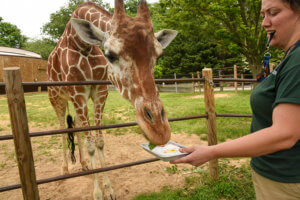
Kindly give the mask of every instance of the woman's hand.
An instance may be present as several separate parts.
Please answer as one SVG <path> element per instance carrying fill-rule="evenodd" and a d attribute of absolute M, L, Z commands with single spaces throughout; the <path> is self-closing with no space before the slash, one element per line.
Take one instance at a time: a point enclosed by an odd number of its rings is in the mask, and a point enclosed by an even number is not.
<path fill-rule="evenodd" d="M 182 148 L 181 147 L 180 152 L 184 153 L 188 153 L 190 154 L 186 156 L 170 162 L 171 164 L 186 163 L 190 164 L 194 166 L 199 166 L 210 160 L 214 159 L 214 155 L 212 150 L 212 146 L 204 146 L 198 145 L 200 146 L 195 146 L 186 148 Z"/>

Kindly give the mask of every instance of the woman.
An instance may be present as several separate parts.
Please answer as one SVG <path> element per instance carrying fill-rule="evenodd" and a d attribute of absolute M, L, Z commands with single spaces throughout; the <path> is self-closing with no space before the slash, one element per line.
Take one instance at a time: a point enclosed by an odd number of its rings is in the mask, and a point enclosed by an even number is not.
<path fill-rule="evenodd" d="M 176 160 L 170 163 L 176 164 L 181 163 L 187 163 L 197 166 L 201 165 L 206 162 L 213 159 L 228 157 L 252 157 L 251 163 L 253 180 L 257 199 L 283 199 L 285 200 L 300 199 L 300 46 L 300 0 L 262 0 L 262 4 L 261 13 L 263 17 L 263 21 L 262 25 L 267 31 L 269 38 L 271 33 L 275 33 L 269 45 L 282 48 L 286 53 L 284 58 L 279 66 L 261 83 L 256 87 L 251 96 L 251 105 L 253 113 L 251 128 L 252 134 L 233 140 L 212 146 L 198 146 L 182 149 L 180 151 L 191 153 L 187 156 Z"/>

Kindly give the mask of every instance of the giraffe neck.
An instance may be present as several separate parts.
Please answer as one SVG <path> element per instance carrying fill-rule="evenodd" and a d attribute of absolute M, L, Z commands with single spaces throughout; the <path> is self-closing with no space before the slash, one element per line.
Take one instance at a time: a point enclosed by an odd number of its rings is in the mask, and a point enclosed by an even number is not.
<path fill-rule="evenodd" d="M 94 3 L 90 2 L 87 2 L 82 4 L 73 12 L 72 17 L 73 18 L 83 19 L 92 23 L 102 31 L 105 32 L 110 33 L 111 31 L 111 26 L 112 14 L 107 11 L 101 7 L 100 7 Z M 71 26 L 70 22 L 69 22 L 63 35 L 64 38 L 65 36 L 68 40 L 68 45 L 73 49 L 79 51 L 83 54 L 84 54 L 88 55 L 92 50 L 93 45 L 89 45 L 82 41 L 75 31 Z"/>
<path fill-rule="evenodd" d="M 83 19 L 92 23 L 102 31 L 107 33 L 110 35 L 112 31 L 112 25 L 111 23 L 113 15 L 102 8 L 98 6 L 95 3 L 87 2 L 78 7 L 73 14 L 72 17 L 73 18 Z M 126 78 L 131 77 L 131 71 L 125 68 L 115 67 L 107 63 L 107 69 L 106 78 L 104 77 L 100 80 L 109 79 L 124 98 L 128 100 L 134 105 L 135 103 L 135 98 L 131 94 L 136 90 L 135 86 L 131 86 Z M 69 22 L 63 35 L 60 47 L 68 46 L 68 49 L 72 51 L 73 50 L 78 52 L 84 56 L 103 56 L 103 54 L 99 48 L 95 46 L 89 45 L 82 41 Z M 76 59 L 79 61 L 81 59 Z M 89 77 L 88 75 L 84 77 Z"/>
<path fill-rule="evenodd" d="M 127 78 L 130 77 L 130 71 L 126 70 L 123 68 L 115 68 L 111 65 L 108 65 L 108 78 L 116 88 L 123 97 L 131 102 L 132 102 L 132 98 L 131 94 L 132 90 L 132 86 L 129 85 L 128 82 Z"/>
<path fill-rule="evenodd" d="M 72 17 L 86 20 L 91 22 L 102 31 L 111 34 L 112 29 L 112 25 L 111 23 L 113 15 L 102 8 L 91 2 L 88 2 L 83 4 L 73 13 Z M 107 70 L 108 78 L 113 84 L 122 96 L 127 100 L 131 101 L 131 89 L 125 77 L 130 77 L 130 72 L 126 71 L 125 68 L 118 68 L 111 66 L 113 65 L 108 64 Z M 91 46 L 86 45 L 78 36 L 75 32 L 74 29 L 72 30 L 70 25 L 69 32 L 66 33 L 69 38 L 69 40 L 74 42 L 73 46 L 82 52 L 82 54 L 89 54 L 91 51 Z"/>
<path fill-rule="evenodd" d="M 87 21 L 92 22 L 95 26 L 99 28 L 104 32 L 110 32 L 111 28 L 111 19 L 112 21 L 113 14 L 107 11 L 103 8 L 94 3 L 90 2 L 86 2 L 86 3 L 81 4 L 75 11 L 72 16 L 72 18 L 76 18 L 83 19 Z"/>

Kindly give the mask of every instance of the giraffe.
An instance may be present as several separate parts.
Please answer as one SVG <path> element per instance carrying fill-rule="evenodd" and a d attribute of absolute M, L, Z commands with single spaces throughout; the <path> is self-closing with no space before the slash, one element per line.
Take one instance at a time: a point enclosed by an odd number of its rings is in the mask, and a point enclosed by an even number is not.
<path fill-rule="evenodd" d="M 178 31 L 166 29 L 154 34 L 150 16 L 150 11 L 145 0 L 139 1 L 136 17 L 130 17 L 125 13 L 123 0 L 115 0 L 115 9 L 113 14 L 92 2 L 86 2 L 80 5 L 74 12 L 55 48 L 49 56 L 47 72 L 49 81 L 77 81 L 110 80 L 122 97 L 126 99 L 135 107 L 137 122 L 147 140 L 156 145 L 164 144 L 168 142 L 171 136 L 171 132 L 167 117 L 158 93 L 153 76 L 155 62 L 163 53 L 163 49 L 167 47 L 176 36 Z M 89 126 L 87 102 L 90 97 L 94 104 L 94 125 L 101 125 L 102 114 L 108 93 L 108 85 L 91 86 L 54 86 L 48 87 L 49 99 L 55 111 L 61 128 L 65 128 L 65 116 L 69 100 L 73 104 L 75 111 L 75 127 L 81 127 Z M 97 150 L 100 160 L 101 167 L 106 166 L 103 153 L 104 142 L 101 130 L 84 132 L 86 147 L 91 160 L 92 169 L 96 168 L 95 153 Z M 94 185 L 93 199 L 117 199 L 107 174 L 103 173 L 103 182 L 104 196 L 100 189 L 97 175 L 93 175 Z M 62 173 L 69 174 L 66 153 L 66 133 L 62 137 L 63 152 Z M 82 149 L 80 136 L 77 132 L 80 161 L 83 171 L 88 169 Z M 103 49 L 102 53 L 99 47 Z"/>

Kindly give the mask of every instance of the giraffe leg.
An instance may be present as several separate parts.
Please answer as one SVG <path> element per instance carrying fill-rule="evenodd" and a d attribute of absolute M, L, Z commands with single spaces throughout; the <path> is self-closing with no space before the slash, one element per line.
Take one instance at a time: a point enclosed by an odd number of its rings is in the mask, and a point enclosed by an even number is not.
<path fill-rule="evenodd" d="M 102 173 L 103 177 L 103 181 L 104 195 L 104 200 L 116 200 L 116 196 L 114 191 L 112 187 L 108 176 L 106 172 L 104 172 Z M 100 160 L 100 163 L 102 168 L 106 166 L 103 152 L 104 143 L 104 139 L 102 134 L 101 131 L 99 131 L 100 133 L 96 135 L 96 148 L 97 148 Z"/>
<path fill-rule="evenodd" d="M 92 169 L 96 169 L 97 168 L 95 160 L 95 150 L 96 148 L 95 141 L 91 139 L 91 135 L 90 137 L 87 137 L 87 143 L 86 141 L 87 147 L 87 149 L 90 156 L 92 167 Z M 94 200 L 102 200 L 103 197 L 102 192 L 99 186 L 98 174 L 93 174 L 94 184 L 94 189 L 93 194 Z"/>
<path fill-rule="evenodd" d="M 82 168 L 83 171 L 87 171 L 88 170 L 88 166 L 84 156 L 84 154 L 82 146 L 82 142 L 81 133 L 77 132 L 76 135 L 78 141 L 78 145 L 79 153 L 80 161 Z M 77 117 L 75 115 L 75 125 L 76 127 L 80 127 Z"/>
<path fill-rule="evenodd" d="M 89 95 L 86 93 L 82 93 L 71 97 L 72 102 L 73 102 L 76 114 L 76 120 L 79 126 L 86 127 L 90 125 L 89 123 L 88 110 L 87 104 Z M 95 144 L 95 140 L 91 133 L 92 132 L 85 132 L 86 144 L 87 150 L 91 160 L 92 168 L 92 169 L 96 169 L 95 155 L 95 151 L 96 147 Z M 95 200 L 102 200 L 102 192 L 99 186 L 98 174 L 93 174 L 94 184 L 94 190 L 93 195 Z M 81 92 L 83 88 L 81 88 Z"/>
<path fill-rule="evenodd" d="M 95 86 L 94 88 L 94 92 L 92 96 L 92 99 L 94 103 L 94 116 L 95 125 L 99 126 L 100 124 L 101 126 L 102 115 L 104 108 L 108 92 L 107 91 L 107 86 Z M 113 189 L 112 189 L 110 181 L 108 176 L 106 172 L 102 173 L 103 177 L 104 198 L 104 200 L 115 200 L 116 196 Z M 95 141 L 97 150 L 99 155 L 101 167 L 105 167 L 105 161 L 103 152 L 104 142 L 103 136 L 101 130 L 97 131 L 96 130 Z"/>
<path fill-rule="evenodd" d="M 87 163 L 85 159 L 85 158 L 82 146 L 82 140 L 81 135 L 80 133 L 76 133 L 76 134 L 78 141 L 78 145 L 79 151 L 80 161 L 82 168 L 83 171 L 85 171 L 89 170 Z"/>
<path fill-rule="evenodd" d="M 68 167 L 68 162 L 66 148 L 67 150 L 67 143 L 66 145 L 67 138 L 67 134 L 63 134 L 62 137 L 62 147 L 63 151 L 62 160 L 62 174 L 64 175 L 69 174 Z M 62 127 L 61 128 L 62 130 Z"/>
<path fill-rule="evenodd" d="M 67 104 L 67 101 L 59 96 L 58 96 L 56 91 L 54 89 L 50 88 L 49 89 L 49 98 L 52 105 L 55 111 L 60 125 L 60 129 L 64 129 L 66 128 L 65 121 L 65 116 Z M 68 162 L 66 149 L 67 147 L 66 140 L 67 142 L 67 134 L 62 134 L 61 140 L 62 142 L 62 165 L 62 174 L 69 174 L 68 167 Z"/>

